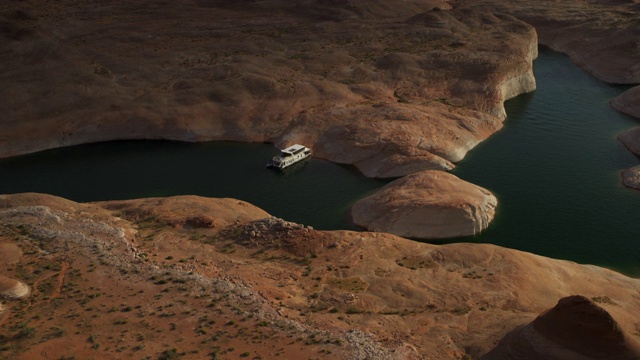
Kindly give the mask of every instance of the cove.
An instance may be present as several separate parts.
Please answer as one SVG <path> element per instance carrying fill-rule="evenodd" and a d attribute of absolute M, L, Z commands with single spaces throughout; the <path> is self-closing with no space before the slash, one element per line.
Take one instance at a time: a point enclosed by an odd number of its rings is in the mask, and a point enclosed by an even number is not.
<path fill-rule="evenodd" d="M 463 179 L 491 190 L 499 200 L 498 210 L 494 221 L 486 231 L 472 238 L 456 239 L 461 241 L 490 243 L 560 259 L 565 259 L 612 268 L 633 276 L 640 276 L 640 191 L 628 189 L 621 184 L 620 171 L 640 163 L 640 159 L 631 153 L 616 139 L 616 135 L 625 129 L 640 125 L 639 121 L 615 111 L 609 106 L 608 101 L 623 92 L 624 88 L 610 85 L 596 79 L 572 63 L 566 56 L 541 47 L 539 57 L 534 63 L 537 91 L 508 100 L 505 105 L 508 116 L 503 129 L 472 150 L 453 172 Z"/>
<path fill-rule="evenodd" d="M 186 143 L 163 141 L 116 141 L 55 149 L 7 159 L 0 159 L 0 193 L 38 192 L 50 194 L 81 202 L 181 195 L 197 195 L 209 197 L 229 197 L 247 201 L 278 217 L 322 229 L 357 229 L 350 221 L 349 210 L 353 203 L 384 185 L 385 181 L 367 178 L 359 174 L 355 168 L 313 158 L 281 171 L 266 169 L 267 160 L 279 152 L 271 145 L 216 142 L 200 143 Z"/>
<path fill-rule="evenodd" d="M 604 266 L 640 277 L 640 191 L 630 190 L 621 185 L 619 173 L 622 169 L 638 164 L 640 160 L 615 139 L 618 133 L 640 123 L 609 108 L 608 101 L 625 90 L 597 80 L 570 62 L 564 55 L 542 48 L 534 66 L 538 90 L 510 100 L 505 104 L 508 116 L 504 128 L 467 154 L 454 171 L 457 176 L 491 190 L 500 199 L 495 221 L 479 236 L 443 241 L 490 243 L 551 257 Z M 348 210 L 353 203 L 384 185 L 386 181 L 365 178 L 354 169 L 314 158 L 282 173 L 265 169 L 266 161 L 278 152 L 272 145 L 228 143 L 183 143 L 163 141 L 119 141 L 68 147 L 0 160 L 0 193 L 39 192 L 51 194 L 82 202 L 191 194 L 212 197 L 233 197 L 255 204 L 275 216 L 323 229 L 355 229 L 349 219 Z"/>

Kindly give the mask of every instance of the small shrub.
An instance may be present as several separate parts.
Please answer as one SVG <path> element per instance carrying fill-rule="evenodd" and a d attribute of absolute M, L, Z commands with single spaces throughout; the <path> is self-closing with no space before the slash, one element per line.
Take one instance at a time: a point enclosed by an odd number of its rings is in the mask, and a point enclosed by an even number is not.
<path fill-rule="evenodd" d="M 158 358 L 158 360 L 172 360 L 179 359 L 180 355 L 178 353 L 176 348 L 171 348 L 173 349 L 163 351 Z"/>

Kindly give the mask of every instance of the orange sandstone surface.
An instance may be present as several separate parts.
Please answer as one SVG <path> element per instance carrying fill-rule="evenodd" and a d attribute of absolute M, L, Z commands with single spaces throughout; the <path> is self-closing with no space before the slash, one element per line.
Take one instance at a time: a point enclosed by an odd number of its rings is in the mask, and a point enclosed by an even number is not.
<path fill-rule="evenodd" d="M 623 338 L 631 352 L 639 341 L 640 281 L 602 268 L 582 265 L 489 245 L 474 244 L 428 245 L 387 234 L 344 231 L 318 231 L 271 216 L 246 202 L 230 199 L 212 199 L 190 196 L 79 204 L 45 194 L 0 195 L 1 249 L 13 249 L 11 261 L 0 264 L 4 276 L 22 281 L 32 292 L 23 299 L 4 298 L 0 315 L 1 357 L 14 359 L 87 358 L 165 358 L 178 355 L 185 359 L 219 358 L 436 359 L 477 358 L 499 350 L 515 329 L 526 324 L 567 296 L 582 294 L 604 317 L 615 320 L 615 338 L 599 337 L 599 327 L 581 329 L 584 334 L 599 339 L 589 343 L 595 354 L 612 354 Z M 546 335 L 549 342 L 535 344 L 540 354 L 554 354 L 559 348 L 575 349 L 559 337 Z M 550 319 L 535 331 L 548 334 L 559 320 Z M 580 311 L 573 318 L 580 322 Z"/>
<path fill-rule="evenodd" d="M 500 1 L 378 0 L 366 1 L 262 1 L 182 0 L 167 2 L 88 2 L 27 0 L 0 4 L 0 111 L 0 157 L 96 141 L 139 139 L 266 141 L 280 146 L 298 142 L 311 146 L 318 157 L 355 166 L 368 177 L 397 177 L 429 170 L 450 170 L 470 149 L 502 127 L 505 99 L 536 89 L 531 67 L 539 42 L 568 54 L 576 63 L 603 80 L 614 83 L 640 83 L 639 20 L 637 0 Z M 80 204 L 46 194 L 0 195 L 0 358 L 19 359 L 82 358 L 222 358 L 433 359 L 488 358 L 521 359 L 525 353 L 538 358 L 638 358 L 640 282 L 605 269 L 546 258 L 490 245 L 456 244 L 439 246 L 417 243 L 389 234 L 315 230 L 274 217 L 251 205 L 234 199 L 205 199 L 196 196 Z M 615 108 L 636 117 L 637 87 L 611 102 Z M 619 135 L 631 150 L 638 143 L 637 128 Z M 579 348 L 584 339 L 589 351 Z"/>
<path fill-rule="evenodd" d="M 409 1 L 213 1 L 147 2 L 112 1 L 107 3 L 60 1 L 54 3 L 38 1 L 11 2 L 1 5 L 0 80 L 4 107 L 0 125 L 0 156 L 10 156 L 61 146 L 120 139 L 141 139 L 267 141 L 282 145 L 297 142 L 313 147 L 316 155 L 337 162 L 356 165 L 366 176 L 393 177 L 427 169 L 449 169 L 470 149 L 499 129 L 505 116 L 503 101 L 536 88 L 530 64 L 537 54 L 537 38 L 533 27 L 511 16 L 435 0 Z"/>

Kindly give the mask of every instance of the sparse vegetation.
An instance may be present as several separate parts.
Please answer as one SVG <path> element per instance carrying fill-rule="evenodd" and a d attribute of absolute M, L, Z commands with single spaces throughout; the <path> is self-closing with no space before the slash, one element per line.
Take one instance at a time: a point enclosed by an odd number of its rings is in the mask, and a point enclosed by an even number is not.
<path fill-rule="evenodd" d="M 351 278 L 331 278 L 328 280 L 328 284 L 342 290 L 354 292 L 362 292 L 367 290 L 368 286 L 367 282 L 358 277 L 353 277 Z"/>
<path fill-rule="evenodd" d="M 600 296 L 596 297 L 592 297 L 591 300 L 596 303 L 602 304 L 613 305 L 617 305 L 617 303 L 615 302 L 607 296 Z"/>
<path fill-rule="evenodd" d="M 465 315 L 471 311 L 472 309 L 471 307 L 467 306 L 462 306 L 460 307 L 455 308 L 449 312 L 453 313 L 452 314 L 460 316 Z"/>
<path fill-rule="evenodd" d="M 181 355 L 179 354 L 178 353 L 176 348 L 171 348 L 173 349 L 164 350 L 160 355 L 157 360 L 174 360 L 179 359 Z"/>

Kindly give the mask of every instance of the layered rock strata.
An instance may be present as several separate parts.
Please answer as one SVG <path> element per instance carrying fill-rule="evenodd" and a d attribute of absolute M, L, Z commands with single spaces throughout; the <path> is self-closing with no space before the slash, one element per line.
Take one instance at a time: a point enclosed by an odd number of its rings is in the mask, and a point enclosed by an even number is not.
<path fill-rule="evenodd" d="M 451 174 L 441 171 L 432 170 L 413 174 L 394 181 L 372 195 L 359 201 L 352 207 L 351 214 L 354 223 L 371 231 L 386 232 L 409 238 L 433 239 L 475 235 L 487 227 L 493 219 L 497 203 L 495 196 L 485 189 L 462 180 Z"/>
<path fill-rule="evenodd" d="M 609 313 L 616 332 L 604 331 L 583 346 L 590 351 L 617 348 L 621 333 L 629 347 L 637 342 L 640 281 L 596 266 L 585 266 L 485 244 L 428 245 L 387 234 L 344 231 L 318 231 L 272 217 L 252 205 L 237 200 L 181 197 L 81 204 L 46 195 L 22 194 L 0 197 L 0 243 L 16 243 L 25 251 L 18 263 L 0 270 L 9 277 L 18 277 L 36 289 L 27 303 L 11 299 L 0 319 L 6 347 L 0 348 L 0 357 L 33 360 L 74 356 L 83 358 L 132 356 L 158 358 L 180 354 L 185 358 L 201 358 L 203 353 L 218 357 L 393 359 L 445 359 L 478 358 L 490 352 L 507 334 L 528 323 L 568 295 L 581 294 Z M 573 324 L 604 324 L 589 305 L 586 312 L 572 306 L 568 316 L 545 314 L 544 328 L 535 327 L 539 333 L 557 340 L 554 329 L 571 331 Z M 557 350 L 575 351 L 575 343 L 564 341 L 557 344 Z"/>

